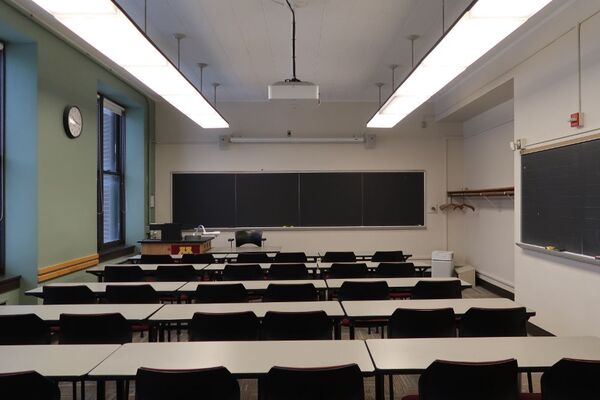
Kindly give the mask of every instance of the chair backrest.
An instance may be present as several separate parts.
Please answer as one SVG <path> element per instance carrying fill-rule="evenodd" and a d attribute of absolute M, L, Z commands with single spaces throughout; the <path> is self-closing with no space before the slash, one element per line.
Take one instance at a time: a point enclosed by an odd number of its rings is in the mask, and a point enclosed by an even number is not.
<path fill-rule="evenodd" d="M 264 279 L 264 273 L 260 265 L 256 264 L 228 264 L 224 266 L 223 275 L 223 280 L 230 281 L 258 280 Z"/>
<path fill-rule="evenodd" d="M 274 280 L 296 280 L 309 279 L 310 275 L 308 270 L 305 264 L 299 263 L 301 264 L 272 264 L 269 269 L 268 273 L 269 279 Z"/>
<path fill-rule="evenodd" d="M 4 315 L 0 316 L 0 345 L 22 345 L 45 344 L 50 344 L 51 338 L 51 334 L 50 327 L 41 318 L 34 314 L 22 314 L 18 315 Z"/>
<path fill-rule="evenodd" d="M 376 270 L 375 275 L 379 277 L 393 278 L 398 277 L 416 277 L 416 272 L 415 267 L 413 263 L 397 262 L 382 262 L 377 266 Z"/>
<path fill-rule="evenodd" d="M 261 335 L 263 340 L 327 340 L 332 339 L 332 323 L 330 319 L 324 311 L 304 312 L 276 312 L 268 311 L 263 318 Z"/>
<path fill-rule="evenodd" d="M 317 399 L 340 400 L 364 400 L 364 386 L 363 377 L 359 368 L 355 363 L 351 365 L 308 369 L 273 367 L 268 373 L 263 382 L 264 386 L 264 400 L 294 400 Z"/>
<path fill-rule="evenodd" d="M 106 303 L 115 304 L 154 304 L 160 302 L 158 293 L 156 291 L 150 284 L 143 284 L 141 285 L 107 285 L 106 288 L 105 299 Z"/>
<path fill-rule="evenodd" d="M 333 263 L 326 274 L 328 278 L 332 279 L 353 278 L 365 278 L 369 277 L 369 273 L 367 265 L 364 263 Z"/>
<path fill-rule="evenodd" d="M 356 257 L 354 252 L 348 251 L 327 251 L 322 258 L 322 262 L 356 262 Z"/>
<path fill-rule="evenodd" d="M 305 252 L 280 252 L 275 255 L 273 262 L 276 263 L 304 263 L 308 261 Z"/>
<path fill-rule="evenodd" d="M 224 313 L 195 313 L 189 326 L 189 336 L 191 341 L 246 341 L 259 340 L 260 322 L 256 315 L 252 312 L 246 312 Z"/>
<path fill-rule="evenodd" d="M 258 230 L 243 230 L 235 232 L 235 239 L 236 247 L 242 246 L 246 244 L 251 244 L 260 247 L 262 247 L 263 232 Z"/>
<path fill-rule="evenodd" d="M 547 400 L 597 399 L 600 398 L 600 360 L 588 360 L 562 359 L 555 364 L 543 374 L 541 379 L 542 399 Z"/>
<path fill-rule="evenodd" d="M 105 314 L 88 314 L 84 315 L 74 314 L 60 314 L 60 324 L 59 344 L 124 344 L 132 341 L 132 331 L 129 322 L 119 313 L 107 313 Z"/>
<path fill-rule="evenodd" d="M 185 282 L 194 281 L 198 279 L 198 275 L 193 265 L 158 265 L 156 272 L 156 280 L 160 282 Z"/>
<path fill-rule="evenodd" d="M 527 336 L 527 321 L 528 319 L 525 307 L 501 309 L 474 308 L 469 309 L 461 318 L 459 326 L 459 336 L 466 337 L 494 337 L 517 336 Z"/>
<path fill-rule="evenodd" d="M 137 282 L 144 281 L 145 277 L 143 271 L 139 265 L 113 265 L 104 267 L 104 282 Z"/>
<path fill-rule="evenodd" d="M 7 398 L 11 398 L 29 400 L 60 400 L 61 394 L 57 383 L 53 382 L 34 371 L 24 371 L 26 372 L 4 373 L 0 374 L 0 393 Z"/>
<path fill-rule="evenodd" d="M 433 281 L 426 281 L 422 280 L 418 281 L 411 292 L 411 299 L 441 299 L 462 298 L 462 289 L 460 280 L 456 279 L 455 280 Z"/>
<path fill-rule="evenodd" d="M 444 361 L 434 361 L 421 375 L 419 381 L 419 400 L 519 400 L 518 371 L 517 361 L 513 359 L 503 361 L 484 363 L 464 363 Z"/>
<path fill-rule="evenodd" d="M 139 261 L 140 264 L 170 264 L 175 263 L 175 260 L 171 257 L 172 256 L 167 254 L 155 255 L 142 254 Z"/>
<path fill-rule="evenodd" d="M 145 368 L 138 369 L 136 377 L 136 400 L 162 400 L 167 399 L 178 400 L 191 399 L 214 400 L 240 400 L 239 384 L 225 367 L 207 369 L 189 370 L 161 370 Z"/>
<path fill-rule="evenodd" d="M 90 288 L 85 285 L 69 286 L 47 286 L 49 285 L 43 287 L 43 294 L 44 304 L 92 304 L 97 303 L 97 298 Z"/>
<path fill-rule="evenodd" d="M 266 290 L 263 295 L 262 300 L 264 302 L 276 302 L 299 301 L 318 301 L 318 293 L 315 287 L 312 283 L 300 284 L 274 284 L 272 283 L 268 285 Z"/>
<path fill-rule="evenodd" d="M 201 253 L 199 254 L 183 254 L 181 259 L 181 263 L 194 264 L 212 264 L 216 263 L 216 259 L 215 259 L 213 254 L 207 253 Z"/>
<path fill-rule="evenodd" d="M 197 286 L 194 298 L 196 303 L 241 303 L 248 302 L 248 293 L 244 286 L 240 282 L 235 284 L 200 284 Z"/>
<path fill-rule="evenodd" d="M 403 252 L 404 251 L 376 251 L 373 255 L 371 259 L 372 262 L 404 262 L 405 258 Z"/>
<path fill-rule="evenodd" d="M 406 309 L 398 308 L 391 316 L 388 323 L 388 338 L 425 338 L 448 337 L 456 337 L 456 318 L 453 308 L 431 309 Z"/>
<path fill-rule="evenodd" d="M 270 263 L 274 260 L 265 253 L 238 253 L 236 260 L 237 263 Z"/>
<path fill-rule="evenodd" d="M 338 298 L 343 301 L 362 300 L 386 300 L 390 297 L 388 285 L 386 281 L 361 282 L 349 281 L 344 281 L 342 284 L 338 292 Z"/>

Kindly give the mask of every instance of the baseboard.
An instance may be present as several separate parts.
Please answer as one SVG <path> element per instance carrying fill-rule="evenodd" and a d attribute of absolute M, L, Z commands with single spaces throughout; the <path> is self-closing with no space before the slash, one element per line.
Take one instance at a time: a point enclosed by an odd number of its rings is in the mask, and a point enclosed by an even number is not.
<path fill-rule="evenodd" d="M 514 293 L 495 285 L 484 279 L 482 279 L 477 273 L 476 280 L 476 286 L 480 286 L 501 297 L 509 299 L 514 301 Z"/>

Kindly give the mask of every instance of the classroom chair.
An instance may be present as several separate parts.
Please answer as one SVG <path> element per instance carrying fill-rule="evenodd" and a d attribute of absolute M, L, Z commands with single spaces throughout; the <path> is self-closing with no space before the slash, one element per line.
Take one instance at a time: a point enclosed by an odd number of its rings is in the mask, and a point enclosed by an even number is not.
<path fill-rule="evenodd" d="M 402 400 L 519 400 L 518 366 L 516 360 L 511 359 L 496 362 L 478 363 L 473 363 L 442 361 L 438 360 L 433 362 L 421 375 L 419 379 L 419 396 L 405 396 Z"/>
<path fill-rule="evenodd" d="M 175 260 L 171 257 L 172 256 L 167 254 L 155 255 L 142 254 L 140 257 L 139 263 L 142 264 L 170 264 L 175 263 Z"/>
<path fill-rule="evenodd" d="M 383 278 L 393 278 L 416 277 L 416 272 L 415 267 L 413 263 L 399 262 L 382 262 L 376 267 L 375 276 Z"/>
<path fill-rule="evenodd" d="M 197 286 L 194 298 L 196 303 L 243 303 L 248 302 L 248 294 L 243 284 L 239 283 L 233 284 L 200 284 Z"/>
<path fill-rule="evenodd" d="M 274 260 L 265 253 L 239 253 L 236 258 L 236 263 L 240 263 L 240 264 L 244 263 L 248 264 L 261 263 L 270 263 Z"/>
<path fill-rule="evenodd" d="M 97 303 L 97 298 L 90 288 L 85 285 L 67 286 L 47 286 L 43 286 L 43 300 L 44 304 L 93 304 Z"/>
<path fill-rule="evenodd" d="M 119 313 L 107 313 L 105 314 L 61 314 L 59 322 L 60 327 L 59 338 L 59 344 L 122 344 L 132 342 L 132 331 L 129 322 Z"/>
<path fill-rule="evenodd" d="M 207 253 L 202 253 L 198 254 L 183 254 L 180 262 L 184 264 L 213 264 L 217 262 L 213 254 Z"/>
<path fill-rule="evenodd" d="M 0 316 L 0 345 L 23 345 L 50 344 L 51 340 L 51 331 L 49 326 L 41 318 L 34 314 L 21 314 L 19 315 L 4 315 Z"/>
<path fill-rule="evenodd" d="M 462 289 L 460 280 L 454 279 L 455 280 L 439 281 L 426 281 L 422 280 L 418 281 L 411 292 L 411 299 L 443 299 L 462 298 Z"/>
<path fill-rule="evenodd" d="M 330 263 L 337 262 L 349 262 L 351 263 L 356 262 L 356 256 L 354 252 L 346 251 L 327 251 L 321 259 L 322 262 L 326 262 Z"/>
<path fill-rule="evenodd" d="M 389 288 L 386 281 L 362 282 L 344 281 L 337 293 L 338 300 L 343 301 L 355 301 L 378 300 L 388 300 L 390 296 Z M 365 327 L 369 328 L 369 334 L 372 327 L 381 328 L 381 336 L 384 337 L 384 327 L 387 321 L 379 319 L 370 320 L 350 323 L 350 320 L 343 320 L 341 324 L 349 327 L 349 331 L 350 339 L 355 339 L 355 327 Z"/>
<path fill-rule="evenodd" d="M 272 263 L 306 263 L 308 260 L 306 254 L 303 252 L 278 252 L 275 256 Z"/>
<path fill-rule="evenodd" d="M 240 231 L 236 231 L 234 235 L 236 239 L 232 238 L 228 239 L 231 244 L 235 239 L 235 246 L 240 247 L 247 244 L 251 244 L 262 248 L 264 240 L 265 242 L 267 238 L 263 238 L 263 232 L 258 230 L 242 230 Z"/>
<path fill-rule="evenodd" d="M 278 312 L 268 311 L 263 318 L 261 332 L 261 338 L 264 340 L 328 340 L 332 339 L 332 331 L 333 325 L 330 319 L 324 311 L 298 312 Z"/>
<path fill-rule="evenodd" d="M 562 359 L 555 364 L 543 374 L 541 379 L 542 397 L 543 400 L 561 400 L 584 399 L 600 399 L 600 360 L 590 360 Z"/>
<path fill-rule="evenodd" d="M 367 265 L 364 263 L 333 263 L 327 272 L 326 275 L 328 279 L 344 279 L 361 278 L 365 278 L 369 277 L 369 273 Z"/>
<path fill-rule="evenodd" d="M 246 312 L 220 313 L 204 313 L 196 312 L 193 317 L 189 325 L 189 341 L 248 341 L 259 340 L 260 322 L 256 315 L 252 311 Z"/>
<path fill-rule="evenodd" d="M 359 368 L 355 363 L 349 365 L 328 367 L 324 368 L 295 368 L 273 367 L 262 381 L 264 392 L 264 400 L 296 400 L 317 399 L 340 400 L 364 400 L 364 386 L 363 377 Z"/>
<path fill-rule="evenodd" d="M 268 279 L 273 280 L 300 280 L 309 279 L 310 275 L 308 269 L 305 264 L 301 263 L 289 263 L 287 264 L 271 264 L 268 273 Z"/>
<path fill-rule="evenodd" d="M 159 282 L 184 282 L 197 281 L 198 275 L 193 265 L 181 265 L 158 265 L 156 272 L 156 280 Z"/>
<path fill-rule="evenodd" d="M 237 381 L 226 368 L 222 367 L 188 370 L 164 370 L 145 368 L 139 368 L 136 375 L 136 400 L 163 400 L 167 399 L 174 400 L 200 399 L 205 400 L 240 400 L 240 389 Z"/>
<path fill-rule="evenodd" d="M 139 265 L 113 265 L 109 266 L 105 266 L 104 271 L 104 282 L 139 282 L 145 280 L 145 275 L 143 271 Z"/>
<path fill-rule="evenodd" d="M 496 337 L 519 336 L 527 336 L 527 324 L 528 318 L 525 307 L 498 309 L 491 309 L 472 307 L 461 317 L 459 328 L 459 336 L 464 337 Z"/>
<path fill-rule="evenodd" d="M 259 264 L 226 264 L 221 278 L 225 281 L 234 281 L 257 280 L 262 280 L 265 276 L 263 270 Z"/>
<path fill-rule="evenodd" d="M 61 394 L 57 383 L 53 382 L 34 371 L 23 371 L 25 372 L 4 373 L 0 373 L 0 397 L 8 399 L 16 398 L 26 400 L 60 400 Z"/>
<path fill-rule="evenodd" d="M 312 283 L 300 284 L 274 284 L 272 283 L 268 285 L 266 290 L 263 295 L 262 300 L 264 302 L 285 302 L 318 301 L 319 299 L 318 293 L 315 287 Z"/>
<path fill-rule="evenodd" d="M 150 284 L 132 285 L 110 285 L 106 285 L 105 302 L 111 304 L 154 304 L 160 302 L 158 293 L 155 290 Z"/>
<path fill-rule="evenodd" d="M 371 258 L 371 262 L 404 262 L 406 259 L 402 251 L 376 251 Z"/>

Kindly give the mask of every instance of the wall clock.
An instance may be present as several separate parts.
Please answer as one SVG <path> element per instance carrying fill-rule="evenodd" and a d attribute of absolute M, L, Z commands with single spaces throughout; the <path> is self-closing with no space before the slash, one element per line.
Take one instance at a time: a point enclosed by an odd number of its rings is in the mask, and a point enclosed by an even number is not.
<path fill-rule="evenodd" d="M 81 110 L 76 106 L 67 106 L 64 111 L 63 118 L 63 123 L 65 131 L 68 137 L 73 139 L 77 138 L 81 135 L 83 122 Z"/>

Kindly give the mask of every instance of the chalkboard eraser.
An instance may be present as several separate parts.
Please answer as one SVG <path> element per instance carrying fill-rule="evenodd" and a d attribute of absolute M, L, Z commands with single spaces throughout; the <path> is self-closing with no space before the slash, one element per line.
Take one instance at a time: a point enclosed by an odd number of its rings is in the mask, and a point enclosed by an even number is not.
<path fill-rule="evenodd" d="M 549 245 L 544 247 L 546 250 L 550 250 L 552 251 L 556 250 L 556 247 L 554 246 Z"/>

